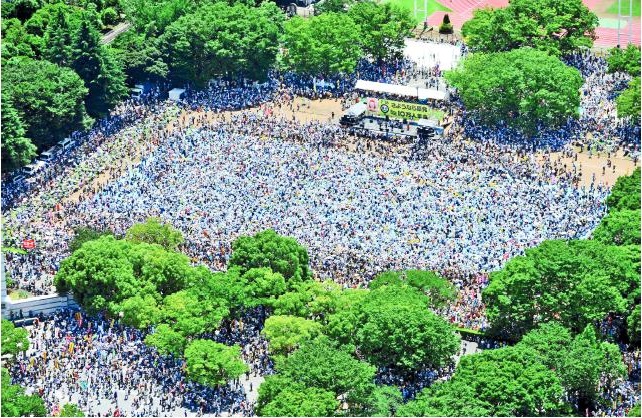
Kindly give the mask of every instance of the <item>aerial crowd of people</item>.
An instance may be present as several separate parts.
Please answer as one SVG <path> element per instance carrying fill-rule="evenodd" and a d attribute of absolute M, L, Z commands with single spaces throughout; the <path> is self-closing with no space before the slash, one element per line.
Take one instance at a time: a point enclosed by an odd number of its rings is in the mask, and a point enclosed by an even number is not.
<path fill-rule="evenodd" d="M 375 275 L 385 270 L 424 269 L 440 272 L 460 290 L 457 300 L 441 313 L 454 325 L 476 330 L 488 329 L 481 293 L 488 283 L 488 274 L 501 268 L 507 260 L 547 239 L 574 239 L 587 237 L 603 217 L 610 184 L 595 176 L 590 185 L 580 185 L 578 170 L 539 162 L 534 147 L 546 155 L 561 150 L 571 157 L 573 141 L 611 151 L 621 148 L 637 161 L 639 149 L 632 124 L 617 119 L 612 94 L 629 76 L 607 73 L 604 60 L 584 52 L 567 58 L 568 63 L 580 69 L 585 79 L 581 118 L 555 131 L 544 130 L 536 139 L 526 138 L 505 127 L 485 127 L 470 118 L 457 101 L 451 103 L 452 123 L 441 140 L 412 144 L 383 141 L 325 120 L 304 122 L 265 110 L 277 104 L 294 113 L 294 97 L 329 97 L 349 103 L 356 78 L 388 82 L 425 78 L 431 87 L 441 74 L 437 67 L 419 68 L 403 61 L 386 67 L 361 62 L 356 75 L 322 80 L 274 72 L 266 83 L 226 82 L 201 91 L 188 89 L 184 102 L 176 103 L 160 100 L 160 86 L 142 100 L 124 102 L 90 132 L 73 136 L 75 144 L 31 179 L 17 179 L 2 188 L 4 247 L 20 247 L 23 239 L 35 239 L 36 248 L 25 253 L 5 253 L 8 277 L 19 287 L 37 296 L 53 292 L 53 277 L 66 256 L 76 227 L 89 227 L 123 236 L 128 227 L 156 215 L 181 231 L 186 240 L 179 250 L 214 270 L 225 270 L 234 239 L 270 228 L 306 246 L 316 278 L 333 280 L 346 288 L 365 287 Z M 78 320 L 70 311 L 44 317 L 29 331 L 33 347 L 11 366 L 14 381 L 40 392 L 52 412 L 67 400 L 91 414 L 139 416 L 197 413 L 249 415 L 254 409 L 246 391 L 251 377 L 214 390 L 184 380 L 182 360 L 162 356 L 142 342 L 144 335 L 101 317 Z M 260 309 L 246 313 L 243 327 L 233 326 L 210 337 L 218 341 L 239 344 L 254 377 L 273 373 L 266 342 L 259 334 L 265 315 Z M 631 401 L 631 390 L 640 388 L 627 381 L 621 387 L 605 389 L 614 406 L 604 414 L 619 415 Z M 453 372 L 449 369 L 425 372 L 404 389 L 406 399 L 435 379 Z M 398 384 L 395 377 L 380 370 L 380 382 Z M 640 368 L 639 350 L 630 360 L 634 371 Z"/>

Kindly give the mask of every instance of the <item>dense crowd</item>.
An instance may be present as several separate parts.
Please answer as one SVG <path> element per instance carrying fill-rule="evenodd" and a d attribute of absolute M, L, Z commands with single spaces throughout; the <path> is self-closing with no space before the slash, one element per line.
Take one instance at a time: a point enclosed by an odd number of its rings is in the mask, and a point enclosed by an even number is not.
<path fill-rule="evenodd" d="M 241 378 L 216 388 L 206 387 L 193 382 L 186 378 L 183 360 L 169 356 L 163 356 L 143 342 L 146 333 L 122 326 L 116 321 L 103 317 L 91 317 L 65 309 L 47 317 L 41 316 L 30 331 L 30 348 L 26 353 L 19 355 L 10 370 L 14 383 L 27 387 L 27 392 L 39 393 L 52 413 L 60 409 L 65 403 L 75 403 L 89 416 L 188 416 L 210 414 L 216 416 L 223 414 L 249 416 L 253 413 L 252 403 L 248 401 L 246 390 L 249 380 Z M 218 335 L 217 340 L 230 345 L 253 337 L 229 338 Z M 258 335 L 258 331 L 248 322 L 238 333 Z M 265 373 L 265 369 L 252 368 L 251 374 Z M 254 365 L 244 352 L 243 358 L 248 364 Z"/>
<path fill-rule="evenodd" d="M 479 330 L 488 328 L 481 296 L 490 272 L 501 268 L 505 261 L 548 238 L 585 238 L 602 219 L 608 187 L 596 178 L 588 187 L 580 187 L 581 165 L 567 167 L 550 159 L 541 164 L 525 145 L 573 154 L 565 146 L 573 140 L 599 147 L 608 146 L 613 136 L 635 134 L 635 127 L 614 117 L 613 92 L 628 82 L 627 76 L 607 74 L 603 61 L 585 53 L 567 58 L 585 76 L 581 118 L 555 131 L 545 130 L 533 140 L 502 126 L 490 128 L 479 124 L 455 103 L 451 126 L 444 139 L 407 144 L 406 139 L 345 129 L 325 122 L 301 122 L 272 113 L 274 105 L 293 111 L 295 96 L 342 98 L 346 106 L 354 100 L 353 86 L 357 78 L 385 82 L 403 82 L 425 78 L 427 87 L 439 86 L 440 67 L 416 67 L 404 61 L 378 66 L 362 62 L 354 76 L 322 78 L 273 73 L 264 85 L 229 79 L 203 91 L 188 89 L 182 104 L 159 101 L 160 87 L 140 101 L 127 101 L 87 134 L 74 134 L 74 147 L 59 156 L 33 178 L 2 185 L 4 245 L 18 248 L 24 238 L 35 239 L 37 247 L 26 254 L 6 253 L 8 274 L 18 287 L 37 295 L 51 293 L 52 278 L 65 256 L 75 227 L 90 227 L 122 236 L 131 225 L 157 215 L 181 231 L 187 242 L 180 248 L 196 263 L 204 263 L 214 270 L 225 270 L 233 239 L 269 228 L 296 239 L 308 249 L 313 270 L 319 279 L 332 279 L 347 288 L 365 286 L 372 277 L 383 270 L 413 268 L 435 270 L 445 275 L 460 290 L 456 302 L 441 312 L 453 325 Z M 12 367 L 15 381 L 43 394 L 50 411 L 71 400 L 90 414 L 142 416 L 199 413 L 248 415 L 253 412 L 243 383 L 235 382 L 214 390 L 186 381 L 181 360 L 161 356 L 143 343 L 144 334 L 99 317 L 77 321 L 69 311 L 42 319 L 31 332 L 32 349 Z M 239 343 L 253 376 L 271 374 L 274 366 L 259 332 L 267 313 L 260 308 L 245 313 L 241 319 L 226 322 L 208 337 L 227 344 Z M 408 381 L 389 370 L 379 370 L 378 382 L 399 385 L 406 400 L 436 379 L 452 374 L 452 365 L 443 370 L 425 370 Z M 630 382 L 604 392 L 614 406 L 594 413 L 616 415 L 630 407 L 636 385 Z M 624 141 L 620 144 L 635 158 L 639 144 Z M 639 374 L 639 353 L 628 361 Z M 497 342 L 483 340 L 479 347 L 494 348 Z"/>

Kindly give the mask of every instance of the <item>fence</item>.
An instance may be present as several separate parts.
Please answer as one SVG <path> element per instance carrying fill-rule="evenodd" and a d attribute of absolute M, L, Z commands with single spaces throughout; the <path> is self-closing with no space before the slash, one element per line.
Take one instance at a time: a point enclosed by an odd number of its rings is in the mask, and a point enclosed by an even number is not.
<path fill-rule="evenodd" d="M 79 308 L 71 294 L 64 295 L 54 294 L 35 297 L 14 301 L 8 298 L 5 302 L 2 312 L 3 318 L 27 318 L 35 316 L 39 314 L 50 314 L 60 309 L 73 308 Z"/>

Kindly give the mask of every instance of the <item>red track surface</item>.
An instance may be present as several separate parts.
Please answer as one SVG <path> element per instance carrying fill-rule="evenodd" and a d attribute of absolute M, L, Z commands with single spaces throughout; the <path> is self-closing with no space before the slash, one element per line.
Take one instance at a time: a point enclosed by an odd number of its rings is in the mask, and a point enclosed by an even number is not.
<path fill-rule="evenodd" d="M 463 23 L 471 18 L 474 9 L 486 7 L 504 7 L 508 5 L 508 0 L 440 0 L 441 3 L 452 10 L 452 12 L 448 12 L 451 22 L 455 28 L 460 29 Z M 617 45 L 617 29 L 598 27 L 596 31 L 598 38 L 595 42 L 595 46 L 602 47 L 609 47 Z M 641 28 L 640 17 L 633 17 L 631 24 L 631 38 L 633 43 L 637 45 L 641 45 Z M 427 20 L 428 24 L 432 26 L 438 26 L 441 22 L 446 12 L 440 11 L 432 14 Z M 625 46 L 628 43 L 629 29 L 624 19 L 621 24 L 620 37 L 620 43 Z M 604 0 L 583 0 L 584 4 L 592 9 L 596 9 Z"/>

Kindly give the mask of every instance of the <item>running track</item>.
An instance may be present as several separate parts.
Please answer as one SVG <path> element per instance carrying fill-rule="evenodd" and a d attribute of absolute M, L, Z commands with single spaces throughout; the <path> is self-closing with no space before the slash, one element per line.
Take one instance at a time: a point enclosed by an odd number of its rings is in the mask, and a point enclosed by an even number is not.
<path fill-rule="evenodd" d="M 474 10 L 478 8 L 489 7 L 506 7 L 508 4 L 508 0 L 442 0 L 439 2 L 453 11 L 448 12 L 451 22 L 455 28 L 460 29 L 463 23 L 471 18 Z M 611 47 L 617 45 L 617 29 L 598 27 L 596 33 L 598 38 L 595 42 L 595 47 Z M 637 45 L 641 45 L 641 30 L 640 17 L 633 17 L 631 25 L 632 42 Z M 447 12 L 440 11 L 432 14 L 427 20 L 428 24 L 432 26 L 438 26 L 442 21 L 443 17 Z M 620 42 L 623 46 L 628 43 L 628 30 L 627 23 L 624 19 L 621 23 Z M 584 4 L 593 10 L 602 0 L 583 0 Z"/>

